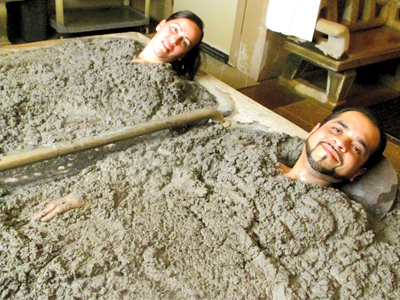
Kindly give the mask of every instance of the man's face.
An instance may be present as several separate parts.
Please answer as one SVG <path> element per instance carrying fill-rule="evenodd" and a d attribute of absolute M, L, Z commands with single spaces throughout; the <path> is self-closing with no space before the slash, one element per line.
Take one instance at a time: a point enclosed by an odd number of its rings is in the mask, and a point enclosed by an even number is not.
<path fill-rule="evenodd" d="M 184 57 L 188 51 L 198 44 L 201 38 L 201 32 L 199 28 L 195 23 L 188 19 L 182 18 L 167 21 L 166 23 L 165 20 L 161 21 L 156 28 L 157 32 L 151 41 L 154 54 L 164 63 L 173 61 Z"/>
<path fill-rule="evenodd" d="M 356 177 L 361 175 L 366 171 L 362 166 L 376 150 L 379 144 L 380 139 L 380 135 L 379 131 L 364 114 L 354 111 L 349 111 L 343 113 L 336 118 L 329 121 L 320 127 L 319 124 L 312 130 L 307 139 L 306 144 L 306 151 L 308 161 L 313 170 L 333 178 L 337 182 L 348 180 L 353 181 Z"/>

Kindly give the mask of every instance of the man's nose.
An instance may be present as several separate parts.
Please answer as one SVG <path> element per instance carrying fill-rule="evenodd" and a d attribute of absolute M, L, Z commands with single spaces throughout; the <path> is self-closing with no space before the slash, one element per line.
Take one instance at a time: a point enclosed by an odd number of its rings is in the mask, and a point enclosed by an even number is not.
<path fill-rule="evenodd" d="M 338 149 L 342 152 L 346 152 L 348 149 L 348 145 L 349 141 L 348 138 L 344 137 L 336 137 L 335 139 L 335 143 Z"/>

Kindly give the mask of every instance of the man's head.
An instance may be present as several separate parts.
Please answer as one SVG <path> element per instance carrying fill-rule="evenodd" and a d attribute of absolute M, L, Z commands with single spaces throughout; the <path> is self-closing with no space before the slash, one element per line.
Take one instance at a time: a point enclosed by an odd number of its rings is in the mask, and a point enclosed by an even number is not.
<path fill-rule="evenodd" d="M 307 156 L 307 160 L 313 171 L 333 183 L 347 180 L 352 181 L 363 174 L 366 170 L 371 168 L 378 162 L 381 157 L 386 145 L 386 135 L 382 125 L 370 111 L 363 109 L 347 108 L 333 113 L 329 116 L 321 123 L 314 127 L 308 136 L 305 149 Z"/>

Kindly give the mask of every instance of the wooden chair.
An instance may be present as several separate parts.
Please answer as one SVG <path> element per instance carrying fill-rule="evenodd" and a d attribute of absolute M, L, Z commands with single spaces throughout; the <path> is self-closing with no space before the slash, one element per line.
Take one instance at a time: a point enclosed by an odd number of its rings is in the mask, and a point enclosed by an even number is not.
<path fill-rule="evenodd" d="M 394 59 L 400 58 L 400 0 L 321 0 L 320 13 L 316 25 L 314 37 L 312 42 L 304 41 L 294 37 L 288 37 L 285 43 L 285 47 L 289 52 L 286 64 L 279 80 L 282 85 L 289 86 L 302 95 L 316 99 L 331 109 L 346 103 L 346 96 L 354 81 L 357 68 Z M 310 81 L 305 71 L 311 63 L 315 69 L 326 70 L 327 78 L 323 85 Z M 400 91 L 400 67 L 398 66 L 394 75 L 386 75 L 381 78 L 382 82 L 390 87 Z"/>

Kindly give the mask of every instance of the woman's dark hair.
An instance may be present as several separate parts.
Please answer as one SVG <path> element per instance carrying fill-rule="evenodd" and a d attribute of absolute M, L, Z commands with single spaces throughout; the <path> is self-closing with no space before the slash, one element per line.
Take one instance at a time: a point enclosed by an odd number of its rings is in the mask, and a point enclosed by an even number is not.
<path fill-rule="evenodd" d="M 373 114 L 373 112 L 365 108 L 344 108 L 339 110 L 335 111 L 331 114 L 324 120 L 321 122 L 321 126 L 329 121 L 338 117 L 342 114 L 349 111 L 355 111 L 364 114 L 379 131 L 380 135 L 380 140 L 377 148 L 375 152 L 371 154 L 368 160 L 364 163 L 363 167 L 370 169 L 374 167 L 378 163 L 381 158 L 386 147 L 387 142 L 387 138 L 384 126 L 382 122 Z"/>
<path fill-rule="evenodd" d="M 171 62 L 172 67 L 179 75 L 184 77 L 189 80 L 193 80 L 201 64 L 201 53 L 200 44 L 203 38 L 204 34 L 203 27 L 204 29 L 204 23 L 197 15 L 190 11 L 184 10 L 186 11 L 180 11 L 173 14 L 165 21 L 167 22 L 176 19 L 183 18 L 188 19 L 197 25 L 201 32 L 201 36 L 198 44 L 194 46 L 191 50 L 186 53 L 185 57 L 175 61 Z"/>

